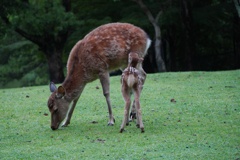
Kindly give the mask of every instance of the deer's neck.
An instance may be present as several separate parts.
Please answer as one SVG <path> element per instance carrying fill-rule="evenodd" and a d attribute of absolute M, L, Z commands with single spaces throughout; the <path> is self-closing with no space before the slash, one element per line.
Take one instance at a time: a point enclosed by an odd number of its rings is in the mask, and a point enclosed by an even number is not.
<path fill-rule="evenodd" d="M 81 70 L 78 70 L 78 72 L 71 72 L 75 74 L 68 73 L 68 74 L 65 80 L 62 85 L 65 88 L 66 92 L 66 98 L 70 101 L 71 101 L 79 97 L 81 94 L 83 90 L 86 85 L 86 81 L 84 77 L 85 77 Z"/>

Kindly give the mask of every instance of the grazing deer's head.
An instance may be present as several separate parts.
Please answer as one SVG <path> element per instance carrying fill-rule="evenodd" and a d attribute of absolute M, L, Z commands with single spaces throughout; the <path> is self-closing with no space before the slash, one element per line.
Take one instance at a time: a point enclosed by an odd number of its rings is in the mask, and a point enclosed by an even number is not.
<path fill-rule="evenodd" d="M 52 81 L 50 84 L 50 90 L 52 93 L 50 97 L 49 98 L 48 103 L 48 107 L 51 114 L 51 126 L 52 130 L 56 130 L 65 117 L 69 107 L 70 102 L 67 101 L 64 97 L 65 93 L 65 89 L 61 86 L 58 87 L 58 89 Z"/>

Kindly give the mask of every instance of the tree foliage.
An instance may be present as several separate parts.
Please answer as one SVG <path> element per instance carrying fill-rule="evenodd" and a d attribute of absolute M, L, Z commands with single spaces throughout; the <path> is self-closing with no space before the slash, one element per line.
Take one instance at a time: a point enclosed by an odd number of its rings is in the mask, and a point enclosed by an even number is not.
<path fill-rule="evenodd" d="M 49 69 L 50 80 L 56 83 L 62 82 L 64 79 L 62 57 L 63 50 L 66 42 L 69 36 L 75 29 L 78 23 L 78 21 L 71 11 L 69 11 L 69 5 L 70 1 L 49 1 L 45 0 L 39 1 L 29 1 L 26 0 L 22 1 L 15 1 L 14 6 L 16 7 L 10 10 L 3 9 L 1 16 L 6 25 L 12 27 L 14 31 L 21 35 L 23 37 L 37 45 L 42 52 L 45 56 L 47 60 Z M 3 8 L 12 7 L 12 4 L 9 4 L 8 1 L 4 0 Z M 16 8 L 18 5 L 22 9 Z"/>
<path fill-rule="evenodd" d="M 113 22 L 128 22 L 136 25 L 144 29 L 149 35 L 153 42 L 148 54 L 144 62 L 144 67 L 147 72 L 157 72 L 159 65 L 155 58 L 159 53 L 168 71 L 205 70 L 216 70 L 235 69 L 240 67 L 238 61 L 240 53 L 240 30 L 239 32 L 240 21 L 238 1 L 233 0 L 208 0 L 204 1 L 190 0 L 134 0 L 130 1 L 126 0 L 93 0 L 89 1 L 83 0 L 19 0 L 12 1 L 6 0 L 1 0 L 0 5 L 0 76 L 0 87 L 9 87 L 46 84 L 49 80 L 57 82 L 63 81 L 64 77 L 64 68 L 70 51 L 74 44 L 85 36 L 88 32 L 102 24 Z M 135 2 L 142 2 L 151 14 L 154 21 L 155 27 L 139 4 Z M 158 39 L 160 40 L 160 52 L 156 52 L 156 47 L 154 42 Z M 159 27 L 160 34 L 156 34 L 156 26 Z"/>

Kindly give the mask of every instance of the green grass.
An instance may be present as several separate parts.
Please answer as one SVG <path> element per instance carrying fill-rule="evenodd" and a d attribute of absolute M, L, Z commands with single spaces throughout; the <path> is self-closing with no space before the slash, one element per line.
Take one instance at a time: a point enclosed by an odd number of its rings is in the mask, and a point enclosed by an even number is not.
<path fill-rule="evenodd" d="M 215 72 L 191 72 L 148 74 L 146 82 L 141 97 L 141 103 L 143 116 L 143 120 L 145 127 L 145 133 L 140 133 L 140 129 L 136 128 L 134 123 L 126 127 L 124 133 L 119 133 L 120 125 L 122 121 L 124 102 L 120 90 L 120 77 L 111 77 L 111 99 L 116 122 L 114 126 L 107 126 L 108 116 L 106 103 L 101 90 L 95 88 L 100 85 L 98 80 L 87 85 L 78 103 L 74 113 L 69 127 L 54 131 L 50 130 L 50 116 L 46 104 L 50 93 L 47 86 L 11 89 L 0 90 L 0 159 L 108 159 L 115 160 L 126 159 L 137 160 L 142 159 L 146 160 L 159 159 L 200 159 L 204 160 L 209 159 L 236 160 L 240 158 L 240 69 L 235 71 Z M 90 123 L 95 120 L 98 123 Z"/>

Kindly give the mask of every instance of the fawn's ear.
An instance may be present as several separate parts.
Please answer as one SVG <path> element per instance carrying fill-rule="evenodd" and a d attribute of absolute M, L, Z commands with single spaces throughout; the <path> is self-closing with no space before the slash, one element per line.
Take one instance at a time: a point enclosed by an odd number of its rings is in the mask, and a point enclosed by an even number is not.
<path fill-rule="evenodd" d="M 59 86 L 57 90 L 56 97 L 60 99 L 61 98 L 65 95 L 65 88 L 63 86 Z"/>
<path fill-rule="evenodd" d="M 144 59 L 143 58 L 139 58 L 138 62 L 141 63 L 142 63 Z"/>
<path fill-rule="evenodd" d="M 51 81 L 49 87 L 51 92 L 53 92 L 57 90 L 57 89 L 56 85 L 52 82 Z"/>

